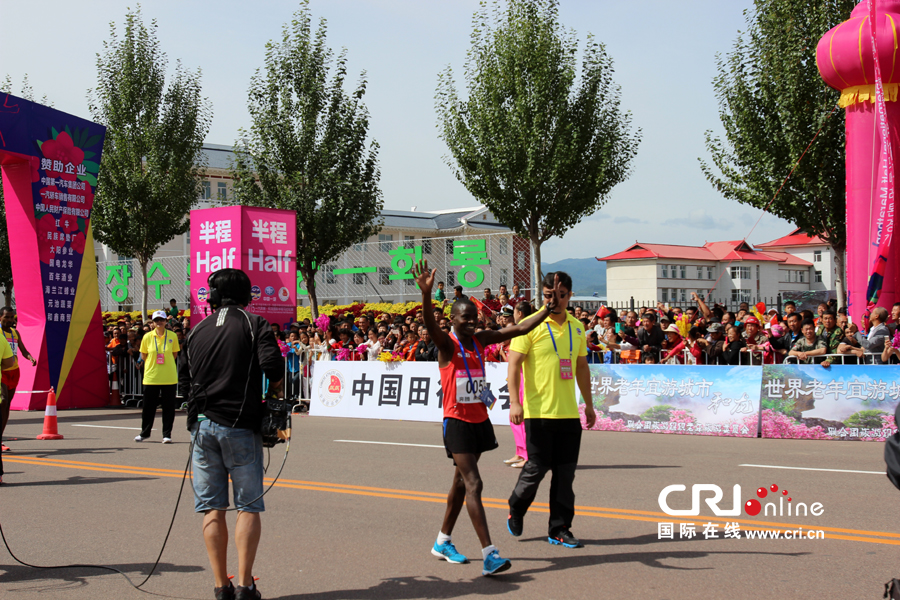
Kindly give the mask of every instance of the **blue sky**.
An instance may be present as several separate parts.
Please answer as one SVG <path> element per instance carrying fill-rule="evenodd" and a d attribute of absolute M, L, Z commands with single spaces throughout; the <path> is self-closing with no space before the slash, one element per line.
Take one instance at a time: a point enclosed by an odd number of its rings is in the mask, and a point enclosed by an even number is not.
<path fill-rule="evenodd" d="M 615 61 L 615 79 L 622 87 L 623 103 L 644 135 L 630 180 L 616 187 L 605 207 L 559 238 L 544 244 L 544 261 L 608 255 L 639 241 L 690 245 L 746 237 L 761 211 L 722 199 L 703 178 L 697 159 L 705 156 L 704 130 L 720 131 L 716 101 L 712 87 L 716 52 L 727 52 L 744 23 L 743 13 L 751 0 L 707 0 L 626 2 L 561 0 L 561 21 L 582 38 L 589 32 L 605 45 Z M 387 209 L 437 210 L 477 204 L 445 165 L 446 147 L 437 136 L 434 96 L 438 73 L 449 63 L 461 77 L 477 0 L 312 0 L 313 16 L 327 18 L 329 46 L 347 49 L 352 81 L 365 69 L 369 85 L 365 101 L 371 113 L 370 135 L 380 143 L 381 184 Z M 155 18 L 159 23 L 158 35 L 172 67 L 179 58 L 187 68 L 203 70 L 204 93 L 213 104 L 214 118 L 207 142 L 232 145 L 240 127 L 247 126 L 246 93 L 250 76 L 262 64 L 265 42 L 277 37 L 299 4 L 278 0 L 198 2 L 194 1 L 154 0 L 143 5 L 145 21 Z M 26 72 L 38 97 L 46 94 L 59 109 L 89 118 L 85 91 L 95 84 L 95 58 L 108 34 L 110 21 L 122 22 L 129 2 L 110 0 L 81 2 L 46 0 L 38 4 L 31 2 L 3 3 L 0 76 L 10 75 L 17 87 Z M 749 240 L 758 244 L 788 233 L 791 225 L 766 214 Z"/>

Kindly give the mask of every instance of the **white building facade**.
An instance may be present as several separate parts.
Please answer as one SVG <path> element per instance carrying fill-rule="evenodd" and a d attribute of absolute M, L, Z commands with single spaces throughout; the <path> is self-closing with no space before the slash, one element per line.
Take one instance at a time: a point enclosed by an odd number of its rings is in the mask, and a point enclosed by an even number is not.
<path fill-rule="evenodd" d="M 710 304 L 714 302 L 730 306 L 745 302 L 754 304 L 760 301 L 773 305 L 783 292 L 801 292 L 810 290 L 814 274 L 813 263 L 785 252 L 761 251 L 742 241 L 710 242 L 700 247 L 637 243 L 622 252 L 598 259 L 607 261 L 607 299 L 611 306 L 627 306 L 633 301 L 636 306 L 653 306 L 657 301 L 675 305 L 692 303 L 691 294 L 695 293 Z"/>

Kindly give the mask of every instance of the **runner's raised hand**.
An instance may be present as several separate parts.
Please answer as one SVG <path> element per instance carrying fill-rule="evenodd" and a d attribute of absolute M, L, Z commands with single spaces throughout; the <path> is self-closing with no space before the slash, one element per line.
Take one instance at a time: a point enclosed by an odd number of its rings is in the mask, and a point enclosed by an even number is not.
<path fill-rule="evenodd" d="M 413 265 L 412 271 L 416 282 L 421 291 L 426 295 L 431 296 L 435 278 L 436 269 L 432 269 L 429 273 L 427 259 L 423 259 L 423 260 Z"/>

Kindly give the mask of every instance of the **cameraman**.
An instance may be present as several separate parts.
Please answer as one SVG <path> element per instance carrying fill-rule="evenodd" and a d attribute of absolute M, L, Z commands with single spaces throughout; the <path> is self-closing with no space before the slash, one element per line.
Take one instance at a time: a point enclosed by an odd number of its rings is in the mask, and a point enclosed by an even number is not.
<path fill-rule="evenodd" d="M 261 317 L 244 310 L 251 300 L 251 281 L 244 272 L 236 269 L 223 269 L 210 275 L 208 282 L 210 292 L 209 303 L 214 311 L 189 333 L 183 348 L 185 357 L 180 373 L 179 383 L 188 400 L 188 428 L 193 438 L 193 485 L 195 497 L 195 511 L 204 513 L 203 533 L 215 581 L 215 598 L 225 600 L 259 599 L 261 595 L 254 584 L 252 569 L 261 533 L 260 512 L 264 511 L 263 492 L 263 448 L 260 430 L 263 416 L 263 373 L 273 383 L 270 390 L 280 396 L 284 369 L 284 360 L 269 323 Z M 234 501 L 238 511 L 235 535 L 239 565 L 236 589 L 229 580 L 226 565 L 228 538 L 225 511 L 229 507 L 228 488 L 229 475 L 232 481 Z"/>

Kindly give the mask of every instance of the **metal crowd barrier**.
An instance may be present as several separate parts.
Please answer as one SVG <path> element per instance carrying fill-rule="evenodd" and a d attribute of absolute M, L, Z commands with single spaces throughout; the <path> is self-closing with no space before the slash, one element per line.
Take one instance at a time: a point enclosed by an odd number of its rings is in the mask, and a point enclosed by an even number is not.
<path fill-rule="evenodd" d="M 862 357 L 852 354 L 828 354 L 811 357 L 815 360 L 817 364 L 827 359 L 832 364 L 860 364 L 867 365 L 878 364 L 876 357 L 880 357 L 882 353 L 864 353 Z M 784 360 L 784 364 L 808 364 L 797 356 L 787 355 Z"/>

